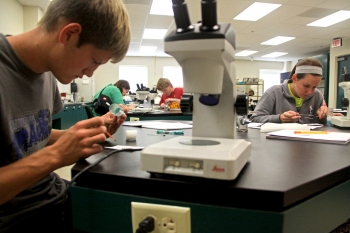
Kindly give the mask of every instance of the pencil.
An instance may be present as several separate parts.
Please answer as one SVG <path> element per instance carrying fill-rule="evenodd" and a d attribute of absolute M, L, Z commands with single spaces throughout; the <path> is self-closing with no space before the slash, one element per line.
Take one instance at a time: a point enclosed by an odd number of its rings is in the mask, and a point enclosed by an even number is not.
<path fill-rule="evenodd" d="M 106 134 L 115 141 L 117 140 L 107 131 L 106 130 Z"/>
<path fill-rule="evenodd" d="M 294 134 L 328 134 L 328 132 L 326 131 L 294 131 Z"/>

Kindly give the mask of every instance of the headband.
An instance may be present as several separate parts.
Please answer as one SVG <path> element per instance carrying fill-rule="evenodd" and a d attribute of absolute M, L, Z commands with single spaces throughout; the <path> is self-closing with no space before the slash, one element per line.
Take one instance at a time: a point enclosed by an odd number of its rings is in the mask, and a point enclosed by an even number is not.
<path fill-rule="evenodd" d="M 300 65 L 302 66 L 297 66 L 296 69 L 295 73 L 298 74 L 317 74 L 322 76 L 322 68 L 317 66 L 304 66 Z"/>

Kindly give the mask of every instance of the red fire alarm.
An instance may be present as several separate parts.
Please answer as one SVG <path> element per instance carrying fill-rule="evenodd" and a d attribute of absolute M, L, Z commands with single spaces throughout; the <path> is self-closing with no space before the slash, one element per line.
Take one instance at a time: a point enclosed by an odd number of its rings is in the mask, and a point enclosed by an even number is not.
<path fill-rule="evenodd" d="M 338 47 L 342 46 L 342 38 L 334 38 L 332 43 L 332 47 Z"/>

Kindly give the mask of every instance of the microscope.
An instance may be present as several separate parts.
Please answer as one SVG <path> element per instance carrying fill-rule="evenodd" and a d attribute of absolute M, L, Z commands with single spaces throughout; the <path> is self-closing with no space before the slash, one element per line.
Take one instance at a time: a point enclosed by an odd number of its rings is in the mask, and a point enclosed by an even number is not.
<path fill-rule="evenodd" d="M 251 143 L 241 139 L 235 139 L 236 129 L 236 109 L 241 109 L 245 104 L 248 108 L 248 103 L 240 103 L 236 102 L 235 83 L 235 70 L 233 65 L 235 49 L 235 34 L 230 24 L 217 24 L 216 9 L 216 0 L 201 0 L 202 16 L 202 22 L 197 24 L 190 24 L 187 6 L 184 0 L 173 0 L 173 10 L 177 29 L 171 32 L 165 39 L 164 46 L 165 52 L 173 56 L 182 67 L 184 80 L 184 92 L 193 93 L 193 123 L 192 136 L 178 136 L 146 147 L 141 151 L 140 166 L 141 170 L 147 171 L 154 175 L 158 173 L 206 178 L 210 179 L 227 180 L 235 179 L 248 161 L 251 153 Z"/>
<path fill-rule="evenodd" d="M 138 102 L 141 104 L 143 104 L 145 99 L 147 99 L 147 97 L 148 97 L 150 93 L 149 88 L 145 87 L 142 83 L 140 85 L 136 83 L 137 87 L 136 93 L 138 97 L 137 98 Z M 141 85 L 141 88 L 140 86 Z"/>
<path fill-rule="evenodd" d="M 349 105 L 350 95 L 350 74 L 347 74 L 347 72 L 346 68 L 344 67 L 345 69 L 343 69 L 343 73 L 340 79 L 339 87 L 342 87 L 344 90 L 344 97 L 341 102 L 343 108 L 347 108 L 347 112 L 346 116 L 332 116 L 331 121 L 332 124 L 341 127 L 350 127 L 350 109 Z"/>

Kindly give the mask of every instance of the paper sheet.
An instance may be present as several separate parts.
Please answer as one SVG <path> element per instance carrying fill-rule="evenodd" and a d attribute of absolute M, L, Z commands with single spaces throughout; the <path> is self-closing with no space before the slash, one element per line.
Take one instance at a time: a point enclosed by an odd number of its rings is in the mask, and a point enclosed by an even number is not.
<path fill-rule="evenodd" d="M 136 121 L 132 121 L 134 122 L 124 122 L 123 125 L 126 126 L 132 126 L 145 128 L 158 129 L 170 130 L 177 129 L 188 129 L 192 128 L 192 124 L 186 124 L 178 122 L 171 123 L 154 121 L 150 122 Z"/>
<path fill-rule="evenodd" d="M 266 123 L 262 125 L 261 128 L 260 132 L 266 133 L 267 132 L 272 132 L 285 129 L 296 130 L 310 130 L 310 128 L 307 124 L 291 123 Z"/>
<path fill-rule="evenodd" d="M 122 145 L 115 145 L 117 146 L 108 147 L 104 147 L 107 149 L 120 150 L 127 149 L 131 149 L 136 151 L 141 150 L 145 147 L 128 146 Z"/>
<path fill-rule="evenodd" d="M 188 129 L 192 128 L 192 125 L 180 123 L 163 123 L 159 122 L 156 124 L 151 124 L 142 126 L 143 128 L 160 129 L 166 130 L 183 129 Z"/>

